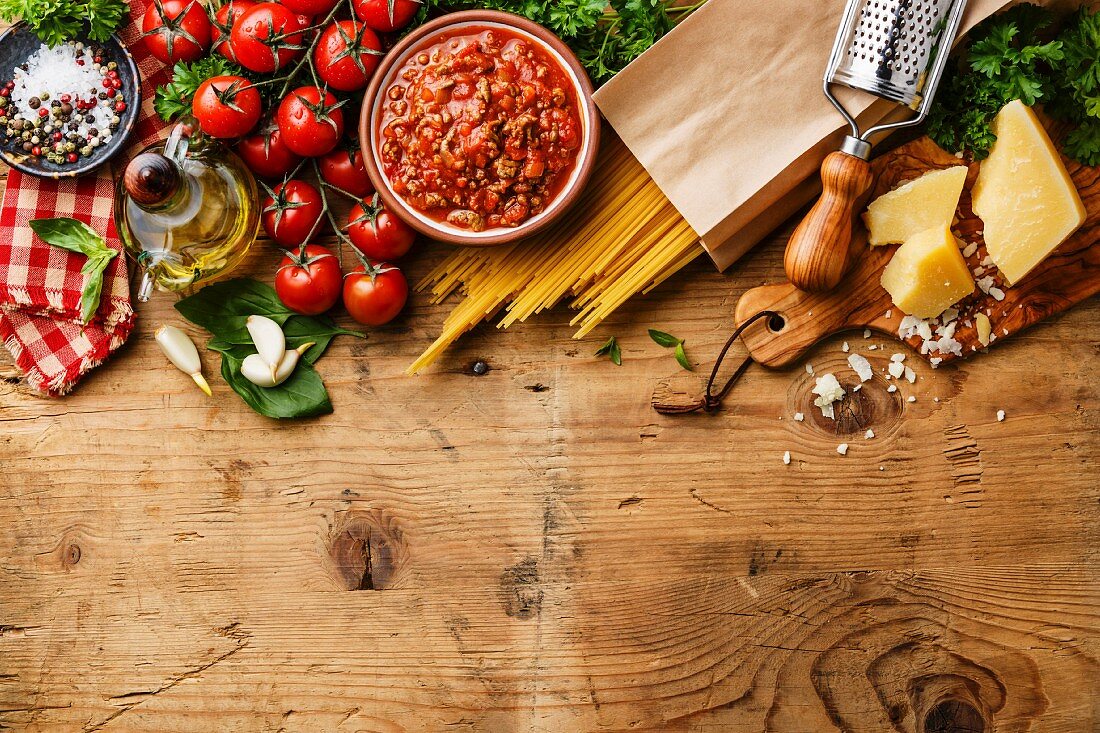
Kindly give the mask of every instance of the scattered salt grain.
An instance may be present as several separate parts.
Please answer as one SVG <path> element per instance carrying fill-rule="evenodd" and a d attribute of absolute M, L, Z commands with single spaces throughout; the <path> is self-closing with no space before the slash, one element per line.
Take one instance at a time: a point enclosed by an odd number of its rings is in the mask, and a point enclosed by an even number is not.
<path fill-rule="evenodd" d="M 804 414 L 801 412 L 796 412 L 793 417 L 794 420 L 800 422 L 804 421 Z"/>
<path fill-rule="evenodd" d="M 932 368 L 937 368 L 941 362 L 942 363 L 943 359 L 939 357 L 933 357 L 929 359 Z"/>
<path fill-rule="evenodd" d="M 1000 423 L 1000 421 L 1004 421 L 1006 414 L 1004 410 L 998 410 L 997 415 L 997 419 Z"/>
<path fill-rule="evenodd" d="M 892 384 L 887 387 L 887 391 L 890 393 L 893 393 L 897 391 L 897 386 Z"/>
<path fill-rule="evenodd" d="M 847 360 L 849 365 L 857 374 L 861 382 L 865 382 L 871 379 L 873 375 L 873 370 L 868 360 L 860 354 L 850 354 Z"/>
<path fill-rule="evenodd" d="M 842 352 L 847 353 L 850 351 L 850 347 L 847 341 L 844 341 L 842 345 Z"/>
<path fill-rule="evenodd" d="M 892 318 L 892 309 L 890 309 L 885 312 L 884 316 L 887 320 L 888 319 Z"/>
<path fill-rule="evenodd" d="M 865 329 L 863 333 L 863 338 L 867 339 L 871 337 L 871 330 L 869 329 Z"/>
<path fill-rule="evenodd" d="M 788 466 L 791 462 L 791 456 L 790 451 L 785 451 L 783 455 L 783 463 Z"/>
<path fill-rule="evenodd" d="M 846 455 L 848 448 L 848 443 L 842 443 L 837 446 L 837 450 L 838 454 L 842 455 Z"/>
<path fill-rule="evenodd" d="M 912 403 L 916 402 L 916 397 L 911 395 L 907 398 L 907 402 Z"/>
<path fill-rule="evenodd" d="M 878 346 L 876 345 L 872 345 L 868 346 L 868 350 L 869 350 L 873 351 L 878 349 Z"/>
<path fill-rule="evenodd" d="M 808 363 L 805 366 L 806 373 L 810 375 L 814 375 L 814 370 L 812 364 Z"/>
<path fill-rule="evenodd" d="M 872 429 L 868 429 L 865 434 L 865 439 L 872 439 L 876 436 L 875 435 Z"/>

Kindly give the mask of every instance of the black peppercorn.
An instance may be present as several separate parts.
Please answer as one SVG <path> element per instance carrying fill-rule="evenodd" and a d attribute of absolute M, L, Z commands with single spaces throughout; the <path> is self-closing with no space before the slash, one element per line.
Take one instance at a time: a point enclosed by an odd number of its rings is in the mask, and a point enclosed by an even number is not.
<path fill-rule="evenodd" d="M 92 114 L 88 114 L 84 117 L 84 121 L 88 124 L 91 124 L 95 122 L 95 116 Z"/>

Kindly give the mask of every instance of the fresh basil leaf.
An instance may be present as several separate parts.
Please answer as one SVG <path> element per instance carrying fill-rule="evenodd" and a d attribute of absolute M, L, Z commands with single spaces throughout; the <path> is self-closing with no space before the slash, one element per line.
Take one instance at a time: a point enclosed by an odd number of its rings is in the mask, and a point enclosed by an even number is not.
<path fill-rule="evenodd" d="M 251 407 L 259 414 L 276 419 L 288 419 L 314 417 L 332 413 L 333 409 L 328 393 L 320 377 L 306 358 L 301 360 L 289 378 L 278 386 L 269 388 L 260 387 L 252 383 L 241 374 L 241 366 L 245 357 L 255 352 L 240 345 L 231 345 L 222 352 L 221 374 L 229 386 Z"/>
<path fill-rule="evenodd" d="M 686 354 L 683 342 L 677 344 L 675 351 L 675 356 L 677 361 L 685 370 L 694 371 L 693 367 Z"/>
<path fill-rule="evenodd" d="M 648 329 L 648 333 L 652 340 L 663 347 L 670 348 L 678 346 L 681 342 L 679 339 L 667 333 L 652 329 Z"/>
<path fill-rule="evenodd" d="M 296 316 L 292 317 L 284 324 L 283 328 L 287 343 L 287 348 L 296 348 L 302 344 L 314 341 L 315 346 L 311 348 L 303 355 L 304 359 L 312 363 L 321 357 L 335 336 L 344 335 L 367 338 L 366 333 L 340 328 L 329 318 L 325 316 Z"/>
<path fill-rule="evenodd" d="M 615 336 L 611 336 L 608 341 L 595 352 L 595 356 L 599 356 L 608 355 L 611 361 L 618 366 L 622 365 L 621 351 Z"/>
<path fill-rule="evenodd" d="M 177 302 L 174 306 L 183 317 L 208 331 L 220 340 L 236 344 L 252 344 L 246 325 L 247 317 L 254 315 L 263 315 L 282 325 L 295 314 L 280 302 L 273 288 L 254 279 L 240 278 L 212 284 Z"/>
<path fill-rule="evenodd" d="M 94 257 L 111 250 L 107 248 L 103 238 L 85 223 L 72 218 L 61 217 L 57 218 L 34 219 L 29 222 L 30 227 L 43 240 L 52 245 L 74 252 L 84 254 L 89 257 Z"/>

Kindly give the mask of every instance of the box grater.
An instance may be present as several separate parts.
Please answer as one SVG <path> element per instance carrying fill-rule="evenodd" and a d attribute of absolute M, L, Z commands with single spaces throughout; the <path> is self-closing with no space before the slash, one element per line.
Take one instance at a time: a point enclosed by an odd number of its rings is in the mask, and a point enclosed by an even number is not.
<path fill-rule="evenodd" d="M 918 124 L 925 119 L 946 64 L 967 0 L 848 0 L 824 76 L 824 94 L 848 122 L 851 130 L 838 151 L 827 156 L 822 166 L 823 195 L 793 234 L 786 251 L 785 268 L 790 281 L 803 290 L 822 291 L 835 287 L 847 270 L 854 206 L 872 185 L 868 160 L 871 150 L 870 137 L 878 133 Z M 862 133 L 855 119 L 832 92 L 832 84 L 842 84 L 912 109 L 915 114 L 901 121 L 877 125 Z"/>

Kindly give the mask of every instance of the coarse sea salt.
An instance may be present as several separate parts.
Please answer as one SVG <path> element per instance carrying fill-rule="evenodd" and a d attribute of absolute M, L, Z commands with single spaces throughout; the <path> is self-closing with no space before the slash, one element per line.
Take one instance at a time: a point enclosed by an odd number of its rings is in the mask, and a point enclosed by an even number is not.
<path fill-rule="evenodd" d="M 791 462 L 791 456 L 790 451 L 785 451 L 783 455 L 783 463 L 788 466 Z"/>
<path fill-rule="evenodd" d="M 78 52 L 73 44 L 65 43 L 51 49 L 44 44 L 26 60 L 27 71 L 17 66 L 13 74 L 14 87 L 11 92 L 11 102 L 27 119 L 38 113 L 30 107 L 30 99 L 36 97 L 41 99 L 44 93 L 49 95 L 49 100 L 58 100 L 64 93 L 85 100 L 94 98 L 101 91 L 104 73 L 94 68 L 94 58 L 89 47 Z M 115 115 L 113 100 L 98 100 L 98 104 L 94 108 L 84 111 L 75 133 L 86 140 L 92 128 L 107 132 Z M 100 140 L 105 143 L 112 139 L 109 133 Z M 84 61 L 83 65 L 78 64 L 78 59 Z M 90 114 L 92 121 L 86 120 Z"/>

